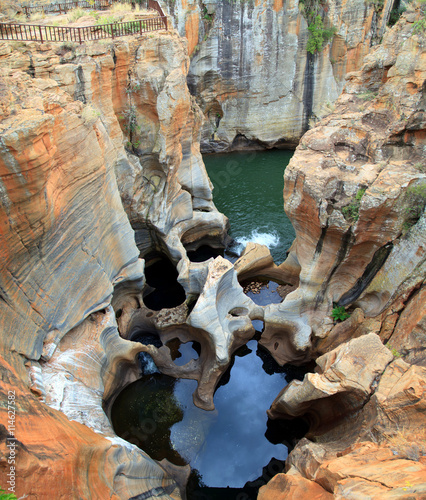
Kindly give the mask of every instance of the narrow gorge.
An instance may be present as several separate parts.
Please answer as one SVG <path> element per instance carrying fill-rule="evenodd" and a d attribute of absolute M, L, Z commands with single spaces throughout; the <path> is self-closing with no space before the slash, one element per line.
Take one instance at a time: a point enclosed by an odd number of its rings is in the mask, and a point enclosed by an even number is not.
<path fill-rule="evenodd" d="M 0 487 L 17 498 L 142 499 L 409 499 L 426 497 L 426 271 L 426 4 L 422 2 L 250 0 L 169 0 L 162 5 L 168 14 L 168 29 L 136 35 L 73 43 L 0 40 L 0 432 Z M 77 26 L 95 26 L 100 12 L 85 10 L 75 21 L 65 15 L 42 17 L 37 23 L 70 22 Z M 0 23 L 10 23 L 23 6 L 5 1 L 0 14 Z M 128 6 L 120 15 L 140 19 L 150 12 Z"/>

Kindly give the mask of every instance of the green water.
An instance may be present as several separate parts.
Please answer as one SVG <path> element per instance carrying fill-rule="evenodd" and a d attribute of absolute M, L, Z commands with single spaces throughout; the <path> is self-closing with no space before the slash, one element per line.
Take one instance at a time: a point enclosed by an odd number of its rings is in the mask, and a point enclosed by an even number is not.
<path fill-rule="evenodd" d="M 217 155 L 205 155 L 203 159 L 209 176 L 214 186 L 213 197 L 217 208 L 229 218 L 231 227 L 230 234 L 237 243 L 233 249 L 239 254 L 249 241 L 265 244 L 270 250 L 275 262 L 279 264 L 285 260 L 286 254 L 295 236 L 294 230 L 283 209 L 283 177 L 284 171 L 294 151 L 272 150 L 268 151 L 237 152 Z"/>

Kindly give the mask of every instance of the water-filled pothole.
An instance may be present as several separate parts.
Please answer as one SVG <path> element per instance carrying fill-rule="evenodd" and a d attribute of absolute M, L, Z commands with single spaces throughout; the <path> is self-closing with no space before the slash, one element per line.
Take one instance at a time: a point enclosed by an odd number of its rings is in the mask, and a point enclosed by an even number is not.
<path fill-rule="evenodd" d="M 292 439 L 280 434 L 284 430 L 279 426 L 269 423 L 266 412 L 274 399 L 287 383 L 284 370 L 278 374 L 269 369 L 269 374 L 263 369 L 265 353 L 260 353 L 256 340 L 252 340 L 237 352 L 230 373 L 225 373 L 214 395 L 215 411 L 206 411 L 194 406 L 192 396 L 197 384 L 194 380 L 176 379 L 157 373 L 146 375 L 123 390 L 112 407 L 111 420 L 117 434 L 140 447 L 156 460 L 166 459 L 178 465 L 190 464 L 192 471 L 188 487 L 188 500 L 200 498 L 225 498 L 232 490 L 234 498 L 243 493 L 245 499 L 256 498 L 258 488 L 264 484 L 275 474 L 282 471 L 288 448 L 282 443 Z M 184 361 L 196 357 L 198 348 L 196 344 L 189 343 L 178 346 Z"/>
<path fill-rule="evenodd" d="M 230 251 L 235 254 L 240 255 L 247 243 L 251 241 L 265 245 L 270 249 L 274 261 L 278 264 L 284 261 L 295 236 L 294 230 L 282 207 L 283 203 L 283 171 L 293 155 L 293 151 L 275 150 L 257 151 L 238 152 L 210 155 L 204 155 L 203 159 L 209 176 L 214 186 L 214 202 L 219 211 L 225 214 L 229 219 L 231 229 L 230 236 L 235 240 Z"/>
<path fill-rule="evenodd" d="M 187 256 L 191 262 L 204 262 L 211 258 L 215 258 L 220 255 L 224 256 L 223 255 L 224 251 L 221 249 L 214 248 L 207 245 L 201 245 L 198 249 L 194 250 L 187 250 Z"/>
<path fill-rule="evenodd" d="M 165 256 L 161 254 L 157 254 L 146 257 L 145 277 L 147 283 L 152 289 L 143 299 L 145 304 L 149 309 L 156 310 L 160 310 L 163 308 L 172 308 L 182 304 L 186 298 L 185 292 L 183 288 L 177 280 L 178 273 L 171 261 Z"/>
<path fill-rule="evenodd" d="M 282 302 L 283 298 L 279 293 L 279 289 L 280 285 L 274 281 L 260 280 L 250 280 L 250 281 L 242 283 L 241 284 L 246 295 L 253 300 L 256 304 L 260 305 L 265 306 L 272 303 L 278 303 Z"/>

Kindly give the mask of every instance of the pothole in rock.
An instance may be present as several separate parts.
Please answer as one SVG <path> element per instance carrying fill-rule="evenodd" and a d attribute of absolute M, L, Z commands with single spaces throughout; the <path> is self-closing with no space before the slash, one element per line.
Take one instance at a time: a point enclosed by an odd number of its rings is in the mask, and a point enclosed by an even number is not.
<path fill-rule="evenodd" d="M 145 277 L 147 283 L 151 288 L 143 299 L 145 304 L 149 309 L 157 311 L 166 308 L 172 308 L 182 304 L 186 298 L 185 292 L 182 286 L 177 282 L 178 273 L 171 261 L 165 256 L 161 254 L 155 254 L 146 257 Z"/>
<path fill-rule="evenodd" d="M 147 374 L 124 389 L 115 400 L 111 413 L 112 426 L 119 436 L 137 445 L 156 460 L 166 459 L 177 465 L 189 464 L 192 470 L 187 490 L 188 500 L 201 499 L 256 498 L 258 489 L 283 469 L 288 450 L 287 446 L 306 432 L 305 428 L 287 424 L 282 426 L 268 420 L 266 412 L 277 395 L 287 384 L 285 371 L 264 370 L 265 358 L 271 355 L 259 349 L 256 340 L 252 340 L 235 353 L 232 367 L 223 376 L 214 396 L 215 411 L 204 411 L 193 404 L 192 395 L 197 385 L 196 380 L 176 379 L 157 373 Z M 175 358 L 182 364 L 199 355 L 199 345 L 189 342 L 182 345 L 176 338 L 166 343 L 172 352 L 177 349 L 180 355 Z"/>
<path fill-rule="evenodd" d="M 283 298 L 280 294 L 280 285 L 273 281 L 269 281 L 257 279 L 241 283 L 245 294 L 255 302 L 256 304 L 264 306 L 273 303 L 278 303 L 282 302 Z"/>
<path fill-rule="evenodd" d="M 183 343 L 177 338 L 167 341 L 166 346 L 170 349 L 171 358 L 177 366 L 182 366 L 189 362 L 192 359 L 198 359 L 201 352 L 201 344 L 195 341 L 186 343 Z"/>
<path fill-rule="evenodd" d="M 211 258 L 215 258 L 220 255 L 223 256 L 223 250 L 214 248 L 207 245 L 201 245 L 198 249 L 194 250 L 187 250 L 187 256 L 191 262 L 205 262 Z"/>
<path fill-rule="evenodd" d="M 291 223 L 282 209 L 283 185 L 283 173 L 293 154 L 294 151 L 276 150 L 266 151 L 241 151 L 230 153 L 204 155 L 203 159 L 210 179 L 214 186 L 213 195 L 213 201 L 218 210 L 228 217 L 231 229 L 229 235 L 234 241 L 231 247 L 226 250 L 232 263 L 241 253 L 249 241 L 266 245 L 270 250 L 274 261 L 278 264 L 285 260 L 289 249 L 295 237 L 295 233 Z"/>

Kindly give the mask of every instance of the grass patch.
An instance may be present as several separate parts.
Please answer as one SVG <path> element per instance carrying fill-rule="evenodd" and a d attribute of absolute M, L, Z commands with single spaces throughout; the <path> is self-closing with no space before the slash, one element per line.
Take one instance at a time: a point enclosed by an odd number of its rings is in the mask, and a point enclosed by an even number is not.
<path fill-rule="evenodd" d="M 32 22 L 33 23 L 46 18 L 46 14 L 43 12 L 36 12 L 32 14 L 31 14 L 30 18 L 30 22 Z"/>
<path fill-rule="evenodd" d="M 100 116 L 100 111 L 90 104 L 87 104 L 83 109 L 81 115 L 85 125 L 90 126 L 91 126 L 97 121 Z"/>
<path fill-rule="evenodd" d="M 377 97 L 378 93 L 376 92 L 370 91 L 366 91 L 359 94 L 358 93 L 358 97 L 359 97 L 365 101 L 370 101 L 374 100 Z"/>
<path fill-rule="evenodd" d="M 82 17 L 86 15 L 87 15 L 86 11 L 79 7 L 76 8 L 71 10 L 70 10 L 67 15 L 67 18 L 70 23 L 75 22 Z"/>
<path fill-rule="evenodd" d="M 402 357 L 400 353 L 388 343 L 385 344 L 385 345 L 391 352 L 395 359 L 396 358 L 400 358 Z"/>

